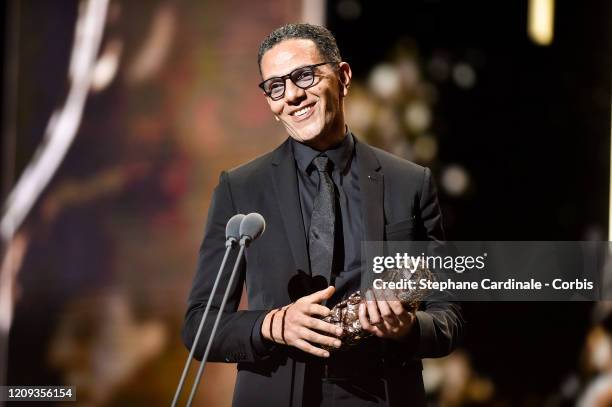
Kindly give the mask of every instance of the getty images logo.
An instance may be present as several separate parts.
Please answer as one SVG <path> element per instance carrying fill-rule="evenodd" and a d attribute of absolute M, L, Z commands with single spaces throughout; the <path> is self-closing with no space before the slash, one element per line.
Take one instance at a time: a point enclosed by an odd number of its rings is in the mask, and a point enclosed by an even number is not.
<path fill-rule="evenodd" d="M 463 273 L 464 271 L 476 269 L 481 270 L 485 268 L 485 261 L 487 253 L 477 256 L 442 256 L 438 255 L 432 256 L 422 253 L 418 256 L 412 256 L 407 253 L 396 253 L 395 256 L 375 256 L 373 259 L 373 266 L 372 271 L 375 273 L 381 273 L 386 270 L 395 269 L 407 269 L 412 273 L 421 268 L 432 270 L 434 269 L 447 271 L 451 270 L 457 273 Z"/>

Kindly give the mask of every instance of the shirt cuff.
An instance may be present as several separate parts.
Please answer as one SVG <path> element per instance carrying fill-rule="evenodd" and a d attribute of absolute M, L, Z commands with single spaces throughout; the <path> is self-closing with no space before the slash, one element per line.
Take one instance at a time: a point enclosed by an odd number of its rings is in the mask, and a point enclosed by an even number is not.
<path fill-rule="evenodd" d="M 268 312 L 266 311 L 261 314 L 261 315 L 255 322 L 251 334 L 251 343 L 254 350 L 255 354 L 258 358 L 264 358 L 270 355 L 273 350 L 277 348 L 275 343 L 264 338 L 261 332 L 262 327 L 264 319 Z"/>

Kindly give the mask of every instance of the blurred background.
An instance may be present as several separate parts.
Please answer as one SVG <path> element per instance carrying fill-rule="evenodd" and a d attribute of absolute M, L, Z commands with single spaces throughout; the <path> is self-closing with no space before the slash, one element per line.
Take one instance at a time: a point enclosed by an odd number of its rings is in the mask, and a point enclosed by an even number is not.
<path fill-rule="evenodd" d="M 432 169 L 438 183 L 448 240 L 609 240 L 612 43 L 612 3 L 608 0 L 565 2 L 550 0 L 414 0 L 405 2 L 352 0 L 275 0 L 245 1 L 7 0 L 2 4 L 2 194 L 0 294 L 0 385 L 76 385 L 78 405 L 169 405 L 187 353 L 180 340 L 180 330 L 211 194 L 221 170 L 231 168 L 275 147 L 286 138 L 258 89 L 257 48 L 264 36 L 283 23 L 302 21 L 326 25 L 336 36 L 344 60 L 350 63 L 355 77 L 347 103 L 349 127 L 359 138 Z M 424 379 L 432 406 L 612 406 L 612 303 L 464 303 L 469 330 L 461 348 L 448 358 L 425 361 Z M 236 365 L 209 364 L 198 397 L 198 406 L 229 406 Z"/>

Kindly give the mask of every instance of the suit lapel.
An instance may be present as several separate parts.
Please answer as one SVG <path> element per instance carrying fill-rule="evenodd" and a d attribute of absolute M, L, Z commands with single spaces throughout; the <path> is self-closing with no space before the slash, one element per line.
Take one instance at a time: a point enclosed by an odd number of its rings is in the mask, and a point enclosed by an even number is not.
<path fill-rule="evenodd" d="M 290 142 L 288 138 L 275 152 L 272 163 L 271 171 L 276 197 L 284 225 L 295 264 L 297 270 L 300 270 L 309 275 L 310 269 L 303 220 L 301 213 L 297 179 L 294 160 Z"/>

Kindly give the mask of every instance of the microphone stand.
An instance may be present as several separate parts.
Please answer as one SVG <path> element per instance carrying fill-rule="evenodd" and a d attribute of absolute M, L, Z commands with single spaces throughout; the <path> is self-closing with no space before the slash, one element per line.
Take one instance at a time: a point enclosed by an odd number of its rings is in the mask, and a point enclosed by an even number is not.
<path fill-rule="evenodd" d="M 218 312 L 209 338 L 206 349 L 197 373 L 192 390 L 187 403 L 187 407 L 190 407 L 195 396 L 205 365 L 209 353 L 211 348 L 212 344 L 222 313 L 227 301 L 234 278 L 243 258 L 245 249 L 252 239 L 251 236 L 243 235 L 240 240 L 240 247 L 238 255 L 227 286 Z M 192 353 L 193 353 L 197 343 L 197 336 L 196 341 L 192 347 Z"/>
<path fill-rule="evenodd" d="M 186 361 L 177 389 L 172 402 L 172 407 L 176 407 L 181 391 L 184 386 L 187 374 L 191 363 L 194 357 L 195 351 L 207 317 L 223 270 L 227 261 L 227 259 L 231 250 L 235 245 L 238 240 L 234 237 L 229 237 L 226 241 L 226 250 L 212 289 L 210 296 L 208 300 L 199 326 L 189 355 Z M 202 365 L 204 364 L 209 347 L 209 345 L 206 350 L 206 355 L 202 361 Z M 222 307 L 225 305 L 225 297 L 224 300 Z M 241 254 L 243 250 L 241 246 Z"/>

